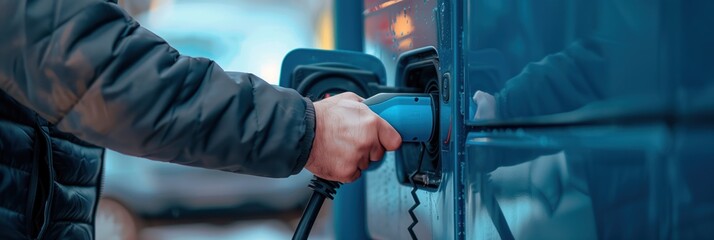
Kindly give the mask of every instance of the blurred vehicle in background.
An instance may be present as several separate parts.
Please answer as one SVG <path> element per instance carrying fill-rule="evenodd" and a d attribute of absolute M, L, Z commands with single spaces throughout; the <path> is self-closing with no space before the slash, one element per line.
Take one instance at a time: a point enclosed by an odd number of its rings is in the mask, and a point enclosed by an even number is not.
<path fill-rule="evenodd" d="M 138 158 L 108 150 L 105 154 L 105 176 L 102 199 L 97 219 L 97 239 L 107 236 L 118 239 L 136 239 L 140 234 L 142 222 L 147 219 L 169 219 L 173 221 L 189 222 L 193 219 L 247 219 L 289 211 L 299 211 L 311 193 L 306 186 L 311 176 L 307 171 L 285 179 L 273 179 L 190 167 Z M 135 0 L 121 2 L 126 10 L 134 14 L 140 24 L 163 38 L 184 55 L 211 58 L 227 71 L 251 72 L 273 84 L 277 83 L 283 56 L 292 49 L 302 47 L 330 47 L 329 40 L 320 36 L 326 25 L 319 23 L 325 19 L 320 16 L 329 15 L 330 4 L 326 0 L 283 3 L 251 1 L 148 1 Z"/>

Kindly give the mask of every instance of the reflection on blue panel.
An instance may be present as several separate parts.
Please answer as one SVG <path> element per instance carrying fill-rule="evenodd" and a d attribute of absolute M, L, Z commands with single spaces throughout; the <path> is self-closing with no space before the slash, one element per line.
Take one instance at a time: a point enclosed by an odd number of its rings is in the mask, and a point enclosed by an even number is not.
<path fill-rule="evenodd" d="M 449 101 L 441 103 L 441 130 L 450 134 L 441 147 L 444 181 L 436 193 L 421 191 L 417 194 L 424 200 L 416 214 L 423 220 L 417 227 L 417 236 L 441 239 L 603 239 L 712 238 L 714 231 L 714 183 L 714 106 L 714 55 L 714 1 L 624 0 L 578 1 L 567 0 L 529 1 L 508 0 L 410 1 L 365 0 L 365 51 L 381 59 L 387 68 L 389 85 L 395 84 L 396 60 L 402 52 L 416 47 L 435 46 L 440 60 L 438 76 L 451 76 Z M 409 189 L 397 184 L 393 156 L 387 156 L 382 167 L 367 174 L 367 213 L 370 237 L 390 239 L 408 238 L 405 229 L 411 222 L 405 211 L 414 203 L 409 197 Z"/>
<path fill-rule="evenodd" d="M 671 158 L 667 153 L 672 137 L 667 125 L 654 124 L 638 126 L 583 127 L 517 130 L 513 131 L 487 131 L 470 134 L 467 138 L 467 152 L 466 173 L 469 183 L 467 191 L 467 205 L 471 207 L 466 219 L 467 224 L 466 233 L 470 238 L 563 239 L 653 239 L 672 236 L 672 214 L 673 186 L 668 174 L 668 162 Z"/>
<path fill-rule="evenodd" d="M 631 0 L 579 1 L 560 0 L 543 2 L 519 1 L 484 1 L 467 1 L 464 39 L 467 100 L 470 120 L 475 121 L 491 119 L 513 119 L 564 113 L 585 109 L 596 114 L 607 107 L 626 111 L 630 114 L 651 114 L 653 109 L 662 114 L 672 113 L 676 102 L 694 99 L 714 102 L 714 94 L 701 98 L 714 90 L 714 75 L 711 58 L 714 51 L 710 45 L 714 40 L 714 32 L 709 25 L 714 19 L 710 14 L 714 7 L 712 1 L 653 1 Z"/>
<path fill-rule="evenodd" d="M 466 1 L 464 28 L 464 113 L 469 134 L 466 140 L 464 183 L 467 189 L 465 229 L 467 239 L 515 238 L 538 239 L 604 239 L 711 238 L 714 233 L 714 196 L 712 192 L 714 161 L 714 71 L 714 54 L 713 1 L 617 0 L 591 1 L 480 1 Z"/>
<path fill-rule="evenodd" d="M 512 131 L 487 131 L 469 134 L 467 141 L 466 177 L 468 181 L 466 231 L 468 238 L 499 238 L 552 239 L 614 239 L 703 238 L 714 236 L 714 194 L 711 189 L 714 178 L 710 171 L 714 168 L 712 142 L 714 128 L 684 124 L 673 127 L 662 124 L 637 126 L 584 127 L 516 130 Z"/>

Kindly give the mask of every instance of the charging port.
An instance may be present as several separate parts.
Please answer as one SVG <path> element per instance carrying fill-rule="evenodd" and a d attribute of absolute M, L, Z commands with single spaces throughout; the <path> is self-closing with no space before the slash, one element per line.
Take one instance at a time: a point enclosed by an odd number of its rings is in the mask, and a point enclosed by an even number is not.
<path fill-rule="evenodd" d="M 418 93 L 428 93 L 432 95 L 432 99 L 434 99 L 433 130 L 432 136 L 429 142 L 423 144 L 417 143 L 409 143 L 405 142 L 400 149 L 395 152 L 396 162 L 397 177 L 401 184 L 412 186 L 409 178 L 413 176 L 413 180 L 419 188 L 430 190 L 436 190 L 440 184 L 442 172 L 440 153 L 441 153 L 441 145 L 439 141 L 439 91 L 438 56 L 436 50 L 432 47 L 426 47 L 403 53 L 400 57 L 398 62 L 395 85 L 397 88 L 412 89 Z M 423 155 L 422 163 L 419 165 L 420 155 Z"/>

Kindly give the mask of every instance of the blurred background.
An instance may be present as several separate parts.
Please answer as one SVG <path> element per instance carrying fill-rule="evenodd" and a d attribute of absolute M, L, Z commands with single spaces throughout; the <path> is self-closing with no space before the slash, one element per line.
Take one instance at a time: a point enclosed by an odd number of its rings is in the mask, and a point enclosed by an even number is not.
<path fill-rule="evenodd" d="M 287 239 L 291 237 L 311 191 L 307 186 L 312 175 L 306 171 L 286 179 L 270 179 L 195 168 L 132 157 L 108 150 L 106 156 L 103 195 L 97 215 L 97 239 L 119 240 L 131 239 Z M 163 38 L 183 54 L 213 59 L 226 70 L 254 73 L 272 84 L 278 84 L 282 59 L 290 50 L 303 47 L 333 49 L 334 45 L 332 0 L 257 0 L 120 0 L 119 4 L 145 27 Z M 311 239 L 332 239 L 331 202 L 327 200 L 311 235 Z"/>
<path fill-rule="evenodd" d="M 142 24 L 168 41 L 183 54 L 214 59 L 226 70 L 251 72 L 277 85 L 282 59 L 291 50 L 299 47 L 351 50 L 374 56 L 385 68 L 387 85 L 443 95 L 439 105 L 439 134 L 427 156 L 430 164 L 415 164 L 421 145 L 406 145 L 382 159 L 381 166 L 354 183 L 342 186 L 335 201 L 326 201 L 310 237 L 314 239 L 407 239 L 414 220 L 407 213 L 411 207 L 419 221 L 414 231 L 420 239 L 671 239 L 712 239 L 714 222 L 714 192 L 708 190 L 711 184 L 714 94 L 712 55 L 711 1 L 624 0 L 576 1 L 461 0 L 457 1 L 412 0 L 331 1 L 327 0 L 124 0 L 119 3 Z M 130 157 L 109 151 L 106 155 L 105 183 L 97 221 L 97 239 L 290 239 L 311 191 L 306 187 L 311 176 L 307 171 L 287 179 L 268 179 L 186 167 Z M 399 172 L 436 176 L 438 187 L 422 189 Z"/>

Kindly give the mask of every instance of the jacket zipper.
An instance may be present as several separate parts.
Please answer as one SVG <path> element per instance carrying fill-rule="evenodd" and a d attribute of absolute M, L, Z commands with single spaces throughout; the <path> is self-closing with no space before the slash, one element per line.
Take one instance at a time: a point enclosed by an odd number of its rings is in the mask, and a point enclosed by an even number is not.
<path fill-rule="evenodd" d="M 40 154 L 37 150 L 40 149 L 39 140 L 39 128 L 35 128 L 35 136 L 33 150 L 33 156 L 32 171 L 30 177 L 30 186 L 28 190 L 28 198 L 27 207 L 25 215 L 26 219 L 26 227 L 30 238 L 34 237 L 36 231 L 33 217 L 34 215 L 35 200 L 37 196 L 39 176 L 39 168 L 40 162 L 39 158 Z"/>
<path fill-rule="evenodd" d="M 32 151 L 33 155 L 33 164 L 30 182 L 26 214 L 27 235 L 29 239 L 42 239 L 49 224 L 53 196 L 55 175 L 53 167 L 52 150 L 51 144 L 49 136 L 41 124 L 40 118 L 36 117 L 34 132 L 34 143 Z M 41 214 L 40 217 L 35 215 Z"/>
<path fill-rule="evenodd" d="M 50 218 L 52 207 L 53 199 L 55 174 L 53 166 L 53 158 L 51 140 L 47 132 L 40 126 L 40 131 L 42 139 L 44 142 L 45 160 L 47 165 L 46 166 L 48 169 L 49 178 L 47 179 L 48 187 L 47 191 L 48 191 L 47 199 L 44 204 L 44 212 L 43 221 L 41 227 L 37 236 L 37 239 L 42 239 L 50 223 Z"/>
<path fill-rule="evenodd" d="M 105 159 L 106 149 L 102 149 L 102 153 L 100 155 L 100 165 L 98 170 L 97 185 L 97 192 L 95 202 L 93 207 L 92 216 L 92 239 L 94 239 L 96 232 L 96 215 L 98 208 L 99 202 L 101 198 L 101 193 L 103 192 L 104 184 L 104 163 Z"/>

